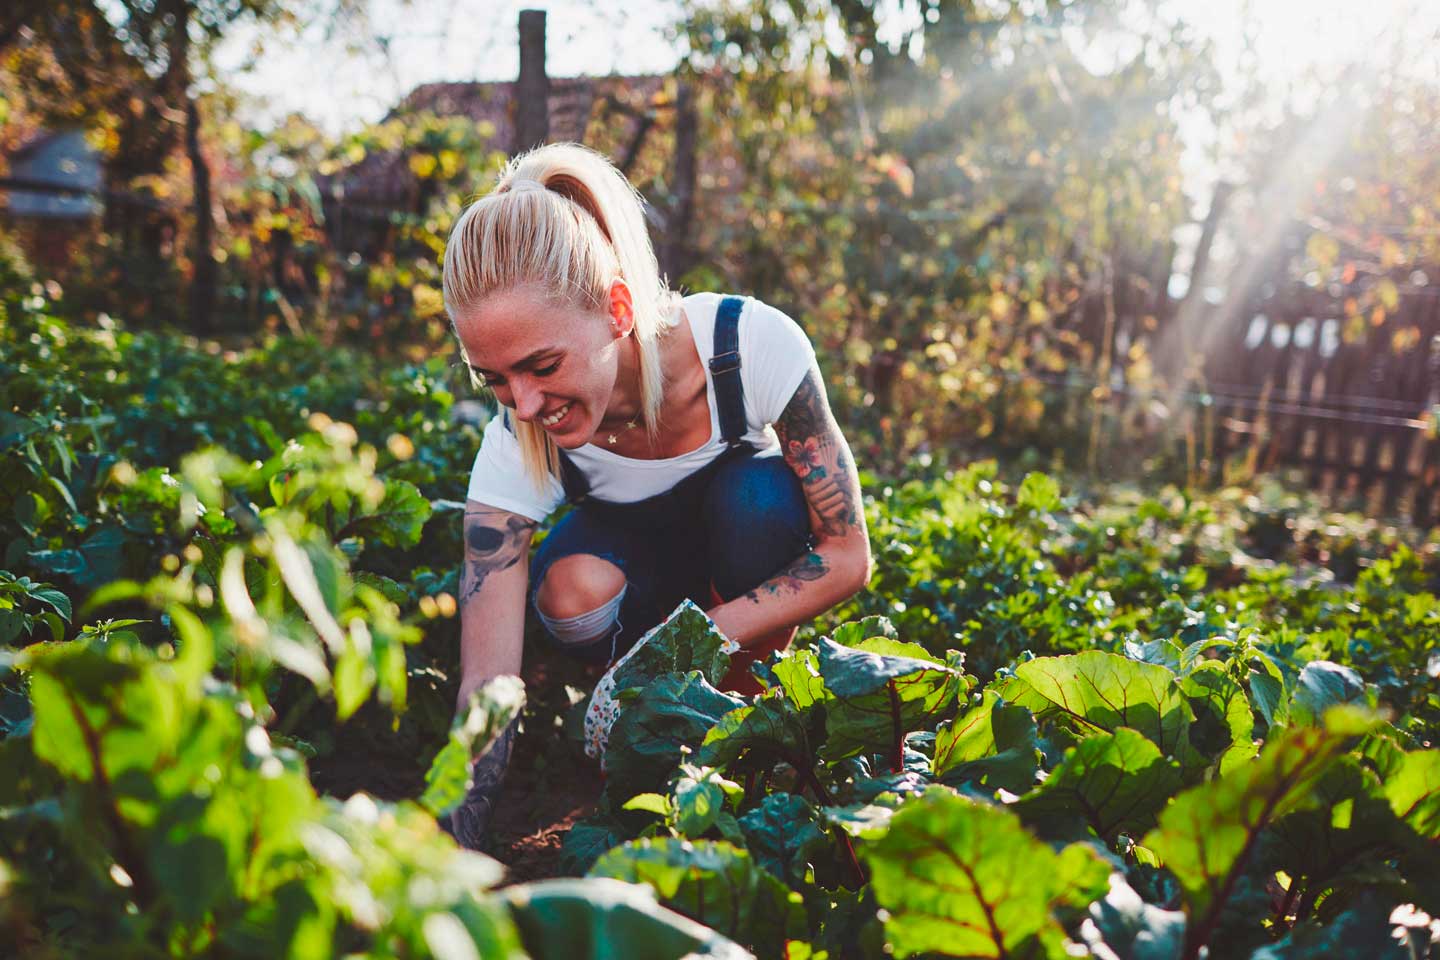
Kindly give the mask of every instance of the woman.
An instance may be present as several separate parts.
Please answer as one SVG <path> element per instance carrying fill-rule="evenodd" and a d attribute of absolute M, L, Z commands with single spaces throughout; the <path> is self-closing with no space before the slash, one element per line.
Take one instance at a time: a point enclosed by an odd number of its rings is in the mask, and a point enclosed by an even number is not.
<path fill-rule="evenodd" d="M 611 663 L 686 596 L 700 604 L 724 634 L 740 645 L 725 686 L 754 693 L 748 663 L 791 642 L 796 626 L 855 593 L 869 578 L 870 554 L 856 471 L 827 402 L 811 345 L 792 319 L 758 301 L 708 294 L 679 298 L 660 279 L 638 194 L 603 156 L 579 145 L 554 143 L 512 159 L 492 192 L 466 209 L 453 228 L 444 258 L 444 298 L 467 364 L 505 409 L 487 425 L 468 491 L 461 587 L 461 702 L 495 675 L 520 674 L 525 611 L 530 604 L 562 651 L 591 663 Z M 514 725 L 475 766 L 472 790 L 448 826 L 462 844 L 479 847 L 511 749 Z M 535 527 L 566 499 L 576 506 L 526 560 Z"/>

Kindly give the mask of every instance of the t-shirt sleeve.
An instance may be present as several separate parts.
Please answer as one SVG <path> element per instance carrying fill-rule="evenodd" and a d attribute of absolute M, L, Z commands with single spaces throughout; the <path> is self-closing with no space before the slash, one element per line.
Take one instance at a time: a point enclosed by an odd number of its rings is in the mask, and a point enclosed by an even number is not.
<path fill-rule="evenodd" d="M 467 494 L 468 499 L 498 509 L 506 510 L 541 523 L 564 499 L 563 485 L 555 477 L 548 477 L 543 491 L 536 487 L 525 469 L 518 440 L 504 425 L 502 416 L 497 415 L 487 423 L 473 467 Z"/>
<path fill-rule="evenodd" d="M 746 398 L 752 400 L 761 423 L 772 423 L 779 418 L 806 374 L 816 363 L 814 348 L 800 326 L 785 313 L 761 301 L 752 299 L 741 322 L 742 383 Z"/>

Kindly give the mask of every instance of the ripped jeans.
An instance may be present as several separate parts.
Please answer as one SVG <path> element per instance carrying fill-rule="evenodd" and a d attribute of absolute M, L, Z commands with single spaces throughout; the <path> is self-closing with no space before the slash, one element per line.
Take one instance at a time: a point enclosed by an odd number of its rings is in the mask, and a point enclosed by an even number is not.
<path fill-rule="evenodd" d="M 619 566 L 627 579 L 614 616 L 601 609 L 581 617 L 586 626 L 604 630 L 597 636 L 593 629 L 581 632 L 582 642 L 563 643 L 553 635 L 549 638 L 563 653 L 588 663 L 611 663 L 687 597 L 706 610 L 720 600 L 731 600 L 760 585 L 810 548 L 812 543 L 807 504 L 798 478 L 776 449 L 759 452 L 743 446 L 728 452 L 659 495 L 630 505 L 585 499 L 557 524 L 536 551 L 530 566 L 530 604 L 552 563 L 566 556 L 588 553 Z"/>

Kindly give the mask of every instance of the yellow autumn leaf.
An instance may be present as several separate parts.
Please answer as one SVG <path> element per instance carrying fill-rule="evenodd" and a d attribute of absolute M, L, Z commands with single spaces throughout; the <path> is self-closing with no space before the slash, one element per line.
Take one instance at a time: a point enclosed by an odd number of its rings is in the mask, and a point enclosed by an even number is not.
<path fill-rule="evenodd" d="M 1380 281 L 1376 288 L 1376 293 L 1381 303 L 1387 311 L 1394 311 L 1399 305 L 1399 292 L 1396 284 L 1391 280 L 1387 278 Z"/>

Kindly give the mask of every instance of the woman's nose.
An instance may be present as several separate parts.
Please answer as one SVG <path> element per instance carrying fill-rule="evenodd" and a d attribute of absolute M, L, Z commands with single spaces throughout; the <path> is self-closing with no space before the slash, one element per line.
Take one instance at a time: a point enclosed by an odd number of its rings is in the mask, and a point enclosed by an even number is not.
<path fill-rule="evenodd" d="M 535 419 L 539 414 L 543 406 L 543 399 L 542 392 L 533 385 L 527 382 L 522 378 L 512 380 L 512 388 L 514 404 L 516 415 L 520 420 L 529 421 Z"/>

